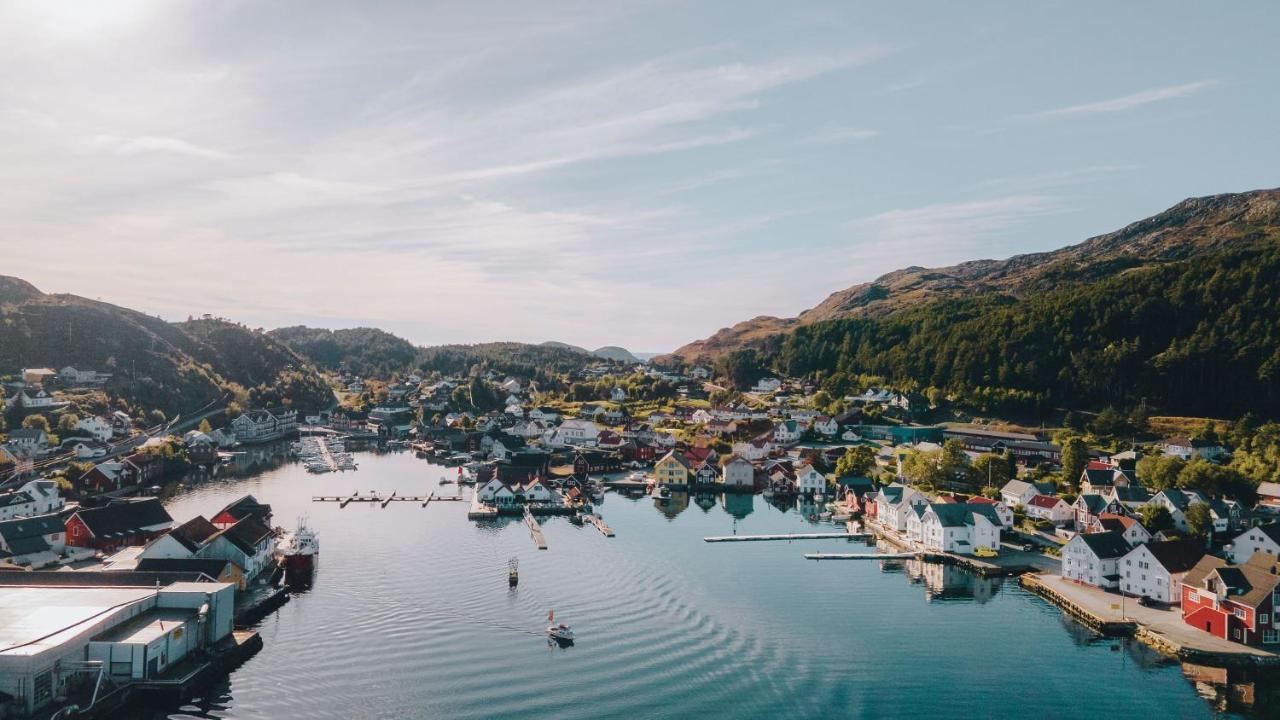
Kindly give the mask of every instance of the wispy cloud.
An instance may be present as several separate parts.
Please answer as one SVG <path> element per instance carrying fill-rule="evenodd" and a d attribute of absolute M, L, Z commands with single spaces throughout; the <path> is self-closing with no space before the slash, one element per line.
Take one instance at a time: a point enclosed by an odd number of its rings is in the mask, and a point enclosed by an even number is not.
<path fill-rule="evenodd" d="M 1155 88 L 1119 97 L 1019 115 L 1018 118 L 1054 118 L 1087 116 L 1120 112 L 1159 102 L 1191 96 L 1216 84 L 1216 80 L 1204 80 L 1184 84 Z"/>
<path fill-rule="evenodd" d="M 861 239 L 885 244 L 889 247 L 908 247 L 915 257 L 927 256 L 932 251 L 967 251 L 1007 230 L 1035 218 L 1067 211 L 1058 198 L 1038 195 L 1014 195 L 989 200 L 935 204 L 916 208 L 891 210 L 853 221 L 845 225 Z"/>
<path fill-rule="evenodd" d="M 199 145 L 179 138 L 159 136 L 121 137 L 110 135 L 95 135 L 89 143 L 92 148 L 122 155 L 130 155 L 153 152 L 170 153 L 212 160 L 225 160 L 233 157 L 229 153 Z"/>

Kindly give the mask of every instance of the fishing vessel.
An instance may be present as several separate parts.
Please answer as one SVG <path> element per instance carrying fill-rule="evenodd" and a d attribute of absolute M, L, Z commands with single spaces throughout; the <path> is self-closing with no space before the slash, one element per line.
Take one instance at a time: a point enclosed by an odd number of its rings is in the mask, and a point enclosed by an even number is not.
<path fill-rule="evenodd" d="M 305 518 L 299 518 L 296 529 L 291 532 L 284 533 L 277 545 L 276 555 L 279 563 L 284 569 L 286 583 L 293 586 L 310 584 L 318 563 L 319 544 L 317 534 L 305 524 Z"/>
<path fill-rule="evenodd" d="M 550 638 L 563 645 L 574 643 L 574 634 L 571 628 L 563 623 L 557 624 L 554 619 L 554 610 L 550 610 L 548 616 L 549 625 L 547 629 L 547 633 Z"/>
<path fill-rule="evenodd" d="M 509 571 L 508 576 L 510 588 L 517 588 L 519 580 L 518 569 L 518 559 L 515 557 L 510 558 L 508 563 Z"/>

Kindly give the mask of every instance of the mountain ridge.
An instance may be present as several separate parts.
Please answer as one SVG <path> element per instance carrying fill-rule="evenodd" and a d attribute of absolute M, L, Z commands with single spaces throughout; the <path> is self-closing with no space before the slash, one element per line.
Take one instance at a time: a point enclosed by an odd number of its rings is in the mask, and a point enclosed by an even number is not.
<path fill-rule="evenodd" d="M 1007 295 L 1016 299 L 1069 282 L 1093 281 L 1139 267 L 1174 261 L 1280 237 L 1280 188 L 1188 198 L 1155 215 L 1133 222 L 1117 230 L 1051 251 L 1016 255 L 1004 260 L 979 259 L 939 268 L 907 267 L 830 294 L 824 301 L 792 318 L 759 316 L 722 329 L 704 339 L 691 342 L 656 360 L 693 362 L 711 360 L 731 351 L 763 343 L 767 339 L 813 323 L 844 318 L 883 317 L 936 300 L 984 294 Z"/>

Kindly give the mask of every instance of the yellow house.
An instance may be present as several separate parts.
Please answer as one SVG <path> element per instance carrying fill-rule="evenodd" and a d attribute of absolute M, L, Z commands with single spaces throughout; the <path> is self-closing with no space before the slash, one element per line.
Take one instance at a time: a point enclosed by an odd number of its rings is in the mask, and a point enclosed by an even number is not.
<path fill-rule="evenodd" d="M 688 485 L 691 469 L 687 459 L 680 453 L 673 450 L 669 452 L 655 463 L 654 470 L 654 477 L 657 484 L 662 485 L 671 485 L 684 486 Z"/>

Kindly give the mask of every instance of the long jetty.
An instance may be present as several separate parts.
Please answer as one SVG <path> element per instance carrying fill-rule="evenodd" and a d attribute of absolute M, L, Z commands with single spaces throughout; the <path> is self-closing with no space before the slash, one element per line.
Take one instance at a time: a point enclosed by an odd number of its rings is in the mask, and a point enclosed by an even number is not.
<path fill-rule="evenodd" d="M 863 540 L 871 538 L 871 534 L 842 532 L 832 532 L 830 533 L 807 533 L 785 534 L 747 535 L 719 536 L 703 537 L 704 542 L 713 543 L 737 542 L 780 541 L 803 540 L 839 539 L 856 540 Z"/>
<path fill-rule="evenodd" d="M 547 544 L 539 523 L 527 507 L 525 509 L 524 518 L 531 531 L 531 535 L 535 543 L 539 550 L 547 550 Z"/>
<path fill-rule="evenodd" d="M 876 560 L 909 559 L 920 557 L 920 553 L 903 552 L 899 553 L 804 553 L 804 558 L 812 560 Z"/>
<path fill-rule="evenodd" d="M 390 495 L 384 496 L 374 493 L 363 495 L 358 492 L 348 496 L 312 496 L 312 502 L 337 502 L 342 509 L 351 503 L 376 503 L 384 507 L 393 502 L 419 502 L 424 508 L 431 501 L 465 501 L 463 497 L 449 496 L 438 496 L 433 493 L 425 496 L 417 495 L 401 495 L 393 491 Z"/>

